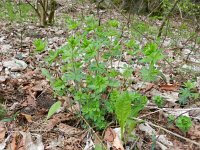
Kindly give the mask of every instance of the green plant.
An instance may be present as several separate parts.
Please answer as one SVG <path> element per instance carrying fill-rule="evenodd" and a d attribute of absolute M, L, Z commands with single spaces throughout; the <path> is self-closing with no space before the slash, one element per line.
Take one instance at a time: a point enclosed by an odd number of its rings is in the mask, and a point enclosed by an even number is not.
<path fill-rule="evenodd" d="M 144 48 L 143 50 L 142 48 L 143 59 L 142 57 L 141 63 L 145 63 L 146 66 L 142 68 L 141 73 L 141 77 L 142 75 L 143 80 L 148 81 L 155 81 L 160 74 L 162 74 L 156 66 L 156 63 L 163 58 L 164 58 L 163 54 L 162 53 L 160 49 L 159 51 L 157 44 L 155 43 L 148 43 Z"/>
<path fill-rule="evenodd" d="M 183 105 L 187 104 L 188 100 L 192 99 L 196 99 L 199 98 L 199 94 L 200 93 L 196 92 L 195 91 L 196 86 L 195 83 L 189 80 L 186 82 L 185 82 L 183 86 L 184 86 L 184 87 L 180 89 L 179 94 L 179 102 L 182 106 Z"/>
<path fill-rule="evenodd" d="M 123 139 L 125 131 L 130 129 L 132 132 L 132 128 L 130 127 L 134 127 L 135 121 L 134 123 L 132 119 L 129 118 L 132 117 L 136 117 L 140 111 L 144 108 L 147 102 L 147 98 L 138 93 L 128 92 L 121 92 L 114 91 L 111 95 L 110 99 L 111 105 L 109 106 L 114 106 L 114 111 L 116 115 L 118 121 L 121 128 L 121 138 Z"/>
<path fill-rule="evenodd" d="M 160 96 L 154 96 L 153 98 L 153 102 L 159 107 L 163 107 L 164 103 L 164 101 L 162 97 Z"/>
<path fill-rule="evenodd" d="M 56 72 L 60 72 L 58 77 L 51 76 L 54 72 L 46 69 L 42 69 L 42 73 L 46 76 L 55 92 L 55 94 L 61 95 L 70 94 L 76 102 L 77 101 L 81 107 L 81 112 L 77 112 L 78 115 L 82 115 L 90 124 L 97 129 L 103 129 L 109 120 L 115 118 L 115 112 L 123 133 L 126 125 L 126 121 L 129 116 L 138 116 L 139 111 L 143 109 L 147 101 L 146 97 L 142 96 L 137 93 L 129 93 L 123 91 L 131 84 L 130 79 L 133 70 L 127 65 L 122 66 L 122 71 L 118 70 L 116 65 L 114 67 L 113 62 L 117 60 L 120 62 L 124 46 L 128 52 L 129 50 L 138 46 L 131 40 L 123 45 L 119 28 L 120 24 L 117 20 L 109 20 L 100 26 L 99 27 L 98 22 L 94 17 L 90 16 L 82 20 L 81 22 L 72 18 L 67 17 L 68 27 L 72 34 L 67 39 L 67 44 L 55 50 L 49 51 L 49 55 L 44 59 L 49 63 L 49 67 L 55 61 L 59 68 Z M 35 44 L 37 52 L 43 51 L 45 46 L 44 41 L 40 41 Z M 120 106 L 123 106 L 123 115 L 122 112 Z M 127 105 L 124 105 L 124 99 Z"/>
<path fill-rule="evenodd" d="M 94 150 L 105 150 L 105 148 L 101 145 L 103 144 L 97 144 L 96 143 L 95 148 Z"/>
<path fill-rule="evenodd" d="M 40 53 L 41 52 L 45 51 L 46 45 L 47 47 L 47 42 L 44 41 L 40 39 L 35 39 L 33 42 L 33 43 L 36 48 L 36 50 L 35 48 L 36 52 Z"/>
<path fill-rule="evenodd" d="M 59 101 L 57 101 L 57 102 L 53 104 L 50 108 L 47 116 L 47 120 L 54 114 L 56 113 L 61 106 L 61 102 Z"/>
<path fill-rule="evenodd" d="M 16 119 L 20 112 L 18 111 L 11 116 L 12 117 L 2 119 L 1 121 L 0 119 L 0 122 L 10 122 L 14 120 L 16 120 Z"/>
<path fill-rule="evenodd" d="M 176 125 L 181 131 L 185 133 L 189 131 L 189 130 L 192 126 L 192 122 L 190 117 L 185 116 L 181 116 L 177 118 L 176 121 Z"/>
<path fill-rule="evenodd" d="M 167 119 L 167 120 L 169 124 L 173 124 L 176 118 L 174 115 L 169 115 Z"/>
<path fill-rule="evenodd" d="M 4 118 L 7 113 L 6 109 L 1 103 L 0 105 L 0 120 Z"/>
<path fill-rule="evenodd" d="M 129 116 L 130 116 L 131 112 L 131 100 L 132 100 L 129 94 L 127 93 L 122 93 L 122 95 L 121 93 L 115 103 L 115 111 L 119 124 L 121 128 L 121 134 L 123 140 L 123 135 L 125 130 L 125 126 Z"/>

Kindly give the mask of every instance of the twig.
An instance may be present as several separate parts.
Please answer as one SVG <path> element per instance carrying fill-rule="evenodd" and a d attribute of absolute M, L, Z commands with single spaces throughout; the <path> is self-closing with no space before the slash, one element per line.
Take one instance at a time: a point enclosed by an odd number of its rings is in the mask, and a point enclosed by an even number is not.
<path fill-rule="evenodd" d="M 158 35 L 156 36 L 159 37 L 160 37 L 162 33 L 163 27 L 165 26 L 166 22 L 169 18 L 171 14 L 174 10 L 176 6 L 180 0 L 176 0 L 173 6 L 169 11 L 165 18 L 164 18 L 160 28 L 159 31 Z"/>
<path fill-rule="evenodd" d="M 41 16 L 39 12 L 38 9 L 37 9 L 27 0 L 25 0 L 35 11 L 40 19 Z"/>
<path fill-rule="evenodd" d="M 153 112 L 151 112 L 147 114 L 141 116 L 138 118 L 143 118 L 147 116 L 151 115 L 158 112 L 162 111 L 162 109 L 159 109 Z"/>
<path fill-rule="evenodd" d="M 200 110 L 200 107 L 194 108 L 182 108 L 184 109 L 178 108 L 166 108 L 166 107 L 164 108 L 160 108 L 152 106 L 146 106 L 146 108 L 155 109 L 157 109 L 165 111 L 189 111 L 196 110 Z"/>
<path fill-rule="evenodd" d="M 182 139 L 195 145 L 199 147 L 200 147 L 200 143 L 197 143 L 197 142 L 190 139 L 182 136 L 178 134 L 166 129 L 163 127 L 152 123 L 148 121 L 137 118 L 131 117 L 133 119 L 139 121 L 143 121 L 148 124 L 152 126 L 162 130 L 177 137 Z"/>

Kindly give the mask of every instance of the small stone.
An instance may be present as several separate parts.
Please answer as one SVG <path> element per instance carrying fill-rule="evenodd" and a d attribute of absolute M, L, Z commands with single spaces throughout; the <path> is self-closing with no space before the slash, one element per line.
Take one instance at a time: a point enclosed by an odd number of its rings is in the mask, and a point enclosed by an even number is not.
<path fill-rule="evenodd" d="M 58 30 L 58 32 L 57 30 L 55 34 L 57 35 L 61 35 L 65 32 L 62 30 Z"/>
<path fill-rule="evenodd" d="M 3 67 L 3 65 L 0 61 L 0 71 L 2 71 Z"/>
<path fill-rule="evenodd" d="M 8 44 L 4 44 L 6 45 L 1 45 L 0 49 L 0 53 L 6 53 L 10 52 L 11 48 L 12 47 Z"/>
<path fill-rule="evenodd" d="M 24 61 L 15 59 L 11 59 L 13 60 L 5 61 L 3 62 L 3 66 L 9 69 L 14 72 L 17 71 L 21 71 L 25 69 L 26 69 L 27 65 Z"/>
<path fill-rule="evenodd" d="M 7 77 L 5 76 L 0 76 L 0 83 L 2 83 L 6 81 Z"/>
<path fill-rule="evenodd" d="M 10 74 L 10 72 L 8 68 L 5 68 L 5 74 L 8 75 Z"/>

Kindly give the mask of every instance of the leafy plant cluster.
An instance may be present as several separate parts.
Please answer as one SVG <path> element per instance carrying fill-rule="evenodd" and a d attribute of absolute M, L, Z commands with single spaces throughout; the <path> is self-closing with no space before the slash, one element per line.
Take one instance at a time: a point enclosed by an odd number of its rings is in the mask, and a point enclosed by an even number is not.
<path fill-rule="evenodd" d="M 175 116 L 171 115 L 169 115 L 168 118 L 168 122 L 171 124 L 175 122 L 175 125 L 184 133 L 188 132 L 189 130 L 192 126 L 192 121 L 190 117 L 184 116 L 182 115 L 176 118 Z"/>
<path fill-rule="evenodd" d="M 120 29 L 119 31 L 120 23 L 116 20 L 109 20 L 100 26 L 95 18 L 90 16 L 82 20 L 75 20 L 71 18 L 67 18 L 67 25 L 69 30 L 72 34 L 67 39 L 66 45 L 59 48 L 55 51 L 51 50 L 45 60 L 50 66 L 55 62 L 59 67 L 59 69 L 55 71 L 60 73 L 60 77 L 52 77 L 53 71 L 42 69 L 43 74 L 46 76 L 55 92 L 59 95 L 64 95 L 69 94 L 81 105 L 81 115 L 83 115 L 89 123 L 98 129 L 104 129 L 108 121 L 112 121 L 116 117 L 122 129 L 122 136 L 125 131 L 126 126 L 130 124 L 128 120 L 129 116 L 137 116 L 139 112 L 143 109 L 147 102 L 147 98 L 136 92 L 127 90 L 130 84 L 129 78 L 132 76 L 133 69 L 128 65 L 123 65 L 122 70 L 116 69 L 119 66 L 114 66 L 114 62 L 122 60 L 123 53 L 123 49 L 125 49 L 131 53 L 138 47 L 133 40 L 129 40 L 123 44 Z M 45 50 L 45 42 L 41 42 L 41 40 L 36 40 L 34 43 L 38 52 L 41 52 Z M 145 53 L 148 59 L 151 55 L 158 55 L 151 46 L 147 46 Z M 146 60 L 146 62 L 150 62 L 153 69 L 153 65 L 160 57 L 155 60 Z"/>
<path fill-rule="evenodd" d="M 143 80 L 148 81 L 155 81 L 159 75 L 160 76 L 162 74 L 159 69 L 158 69 L 156 65 L 158 61 L 164 58 L 164 57 L 161 50 L 158 49 L 158 45 L 155 43 L 150 43 L 146 45 L 142 51 L 143 57 L 141 60 L 142 63 L 145 63 L 146 66 L 142 68 L 141 73 L 141 74 L 143 78 Z"/>
<path fill-rule="evenodd" d="M 196 90 L 195 92 L 196 87 L 195 82 L 193 82 L 189 80 L 188 81 L 184 83 L 183 88 L 180 89 L 179 94 L 180 94 L 179 97 L 179 103 L 182 105 L 184 105 L 188 103 L 190 99 L 191 101 L 192 99 L 195 100 L 199 98 L 199 94 Z"/>

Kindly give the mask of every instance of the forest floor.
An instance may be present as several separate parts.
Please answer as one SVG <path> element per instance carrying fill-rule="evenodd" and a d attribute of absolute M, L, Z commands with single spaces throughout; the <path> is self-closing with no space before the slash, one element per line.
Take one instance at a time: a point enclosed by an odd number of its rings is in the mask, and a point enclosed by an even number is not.
<path fill-rule="evenodd" d="M 113 145 L 114 140 L 107 129 L 105 136 L 103 132 L 95 132 L 91 127 L 81 128 L 80 123 L 83 123 L 82 118 L 77 117 L 73 111 L 69 112 L 61 111 L 57 113 L 49 120 L 45 120 L 49 109 L 57 100 L 70 103 L 70 97 L 64 96 L 54 96 L 53 91 L 49 83 L 41 73 L 40 69 L 44 66 L 44 58 L 47 54 L 46 52 L 39 54 L 34 52 L 35 48 L 32 42 L 37 38 L 46 39 L 48 42 L 48 49 L 54 50 L 65 43 L 67 35 L 69 34 L 63 18 L 67 15 L 75 17 L 82 15 L 86 16 L 91 14 L 96 15 L 96 5 L 87 3 L 80 5 L 80 3 L 66 6 L 64 5 L 59 7 L 56 13 L 56 24 L 45 28 L 40 27 L 31 22 L 13 23 L 4 19 L 0 20 L 0 103 L 2 103 L 0 110 L 0 120 L 1 118 L 1 112 L 5 107 L 7 112 L 0 124 L 0 149 L 19 150 L 40 150 L 44 149 L 53 150 L 77 150 L 81 149 L 88 150 L 93 149 L 96 144 L 103 143 L 109 147 L 109 139 L 112 147 L 118 150 L 123 149 L 119 140 Z M 200 43 L 194 43 L 194 37 L 185 38 L 186 32 L 190 34 L 190 29 L 185 29 L 179 31 L 171 37 L 162 37 L 163 41 L 161 45 L 165 55 L 174 61 L 164 61 L 159 64 L 166 81 L 161 80 L 154 82 L 149 82 L 143 81 L 138 77 L 136 72 L 135 79 L 136 82 L 131 87 L 149 98 L 158 95 L 165 98 L 166 104 L 164 108 L 159 108 L 150 101 L 146 107 L 136 119 L 143 119 L 147 121 L 138 125 L 134 131 L 134 139 L 123 148 L 126 149 L 151 149 L 155 141 L 155 149 L 174 149 L 196 150 L 200 149 L 200 103 L 199 98 L 196 100 L 191 100 L 188 104 L 183 107 L 178 104 L 179 96 L 183 83 L 191 79 L 195 79 L 196 93 L 200 93 Z M 156 33 L 162 20 L 150 20 L 143 16 L 137 16 L 136 21 L 133 21 L 133 26 L 130 27 L 132 31 L 139 35 L 138 42 L 143 46 L 153 37 L 149 31 Z M 193 122 L 192 128 L 185 134 L 180 131 L 175 125 L 168 124 L 167 117 L 170 113 L 177 117 L 183 115 L 190 116 Z M 125 24 L 129 24 L 129 20 L 127 20 L 129 14 L 123 14 L 113 8 L 108 10 L 99 10 L 103 21 L 113 18 L 119 20 Z M 175 19 L 172 24 L 176 28 L 182 23 Z M 128 62 L 131 58 L 124 54 L 124 60 L 121 62 Z M 117 126 L 111 128 L 118 130 Z M 148 22 L 149 26 L 145 26 Z M 113 129 L 110 133 L 113 134 Z"/>

